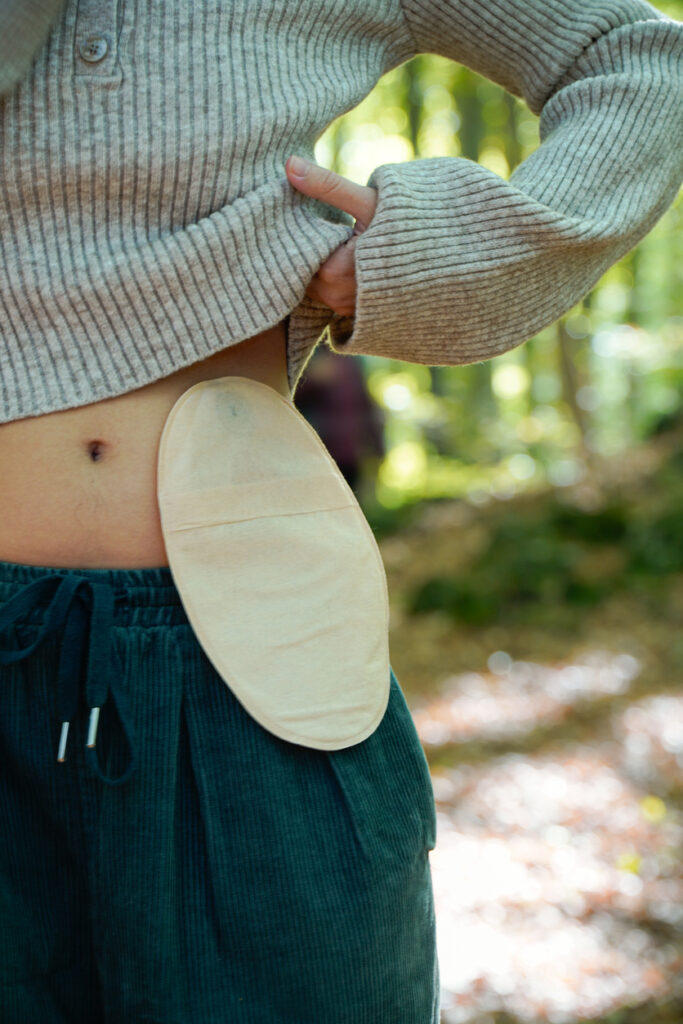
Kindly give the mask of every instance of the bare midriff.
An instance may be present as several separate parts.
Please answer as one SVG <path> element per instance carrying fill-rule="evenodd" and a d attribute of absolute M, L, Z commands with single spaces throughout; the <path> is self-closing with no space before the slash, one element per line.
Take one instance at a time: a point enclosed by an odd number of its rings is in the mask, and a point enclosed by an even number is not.
<path fill-rule="evenodd" d="M 285 322 L 133 392 L 95 403 L 0 425 L 0 560 L 53 567 L 90 568 L 142 568 L 168 565 L 157 500 L 157 456 L 160 437 L 170 409 L 185 391 L 200 381 L 231 375 L 244 376 L 261 381 L 288 398 Z"/>

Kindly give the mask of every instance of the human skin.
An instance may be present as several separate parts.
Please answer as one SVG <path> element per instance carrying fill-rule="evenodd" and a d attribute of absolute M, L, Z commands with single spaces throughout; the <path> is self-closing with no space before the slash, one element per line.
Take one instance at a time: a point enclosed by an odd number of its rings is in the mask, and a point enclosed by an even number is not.
<path fill-rule="evenodd" d="M 285 166 L 289 183 L 304 194 L 322 201 L 352 215 L 355 219 L 354 235 L 331 254 L 313 277 L 306 291 L 310 298 L 327 306 L 339 315 L 350 316 L 354 313 L 356 300 L 355 251 L 356 237 L 368 227 L 375 213 L 377 202 L 377 189 L 367 186 L 361 186 L 334 172 L 298 157 L 290 157 Z"/>
<path fill-rule="evenodd" d="M 56 567 L 109 568 L 168 566 L 156 495 L 156 470 L 159 440 L 169 411 L 182 393 L 199 381 L 229 375 L 247 376 L 261 381 L 290 399 L 287 377 L 285 325 L 283 321 L 272 328 L 142 388 L 93 404 L 0 424 L 0 560 Z M 375 190 L 357 185 L 311 164 L 303 179 L 286 170 L 292 186 L 354 215 L 359 233 L 370 222 L 376 203 Z M 333 252 L 309 284 L 307 294 L 339 313 L 352 312 L 355 306 L 354 241 L 353 237 Z"/>
<path fill-rule="evenodd" d="M 108 568 L 135 568 L 168 565 L 156 494 L 156 469 L 159 440 L 167 415 L 181 394 L 199 381 L 229 375 L 246 376 L 264 382 L 289 399 L 286 364 L 285 324 L 281 323 L 275 327 L 146 386 L 116 397 L 75 408 L 0 424 L 0 560 L 55 567 Z"/>

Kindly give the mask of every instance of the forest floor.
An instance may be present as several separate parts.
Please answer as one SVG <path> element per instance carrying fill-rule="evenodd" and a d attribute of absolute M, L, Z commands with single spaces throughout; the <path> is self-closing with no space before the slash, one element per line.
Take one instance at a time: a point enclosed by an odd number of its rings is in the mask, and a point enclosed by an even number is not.
<path fill-rule="evenodd" d="M 441 971 L 443 1024 L 489 1024 L 599 1022 L 614 1024 L 679 1024 L 683 1019 L 683 464 L 680 432 L 668 432 L 624 458 L 599 467 L 579 486 L 475 506 L 459 501 L 424 505 L 411 524 L 379 541 L 390 587 L 390 659 L 410 705 L 431 768 L 438 813 L 438 843 L 431 855 Z"/>

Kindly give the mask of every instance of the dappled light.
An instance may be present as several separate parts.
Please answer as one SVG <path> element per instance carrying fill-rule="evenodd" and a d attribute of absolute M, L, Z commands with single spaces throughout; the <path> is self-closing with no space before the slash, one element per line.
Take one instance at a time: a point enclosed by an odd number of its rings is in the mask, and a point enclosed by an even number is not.
<path fill-rule="evenodd" d="M 683 963 L 679 932 L 683 926 L 683 814 L 667 797 L 673 786 L 683 786 L 683 696 L 653 695 L 613 712 L 599 741 L 591 745 L 564 743 L 541 755 L 509 753 L 478 765 L 437 766 L 431 771 L 438 811 L 438 844 L 432 855 L 445 1024 L 480 1020 L 483 1012 L 505 1010 L 521 1021 L 569 1022 L 594 1017 L 635 1002 L 666 997 L 678 989 Z M 516 661 L 500 650 L 489 657 L 489 672 L 460 674 L 445 680 L 434 700 L 414 701 L 414 717 L 427 753 L 439 745 L 464 740 L 516 739 L 540 726 L 570 719 L 573 709 L 581 702 L 627 693 L 640 668 L 635 657 L 594 650 L 576 663 L 550 666 Z"/>
<path fill-rule="evenodd" d="M 541 722 L 547 723 L 561 721 L 570 715 L 573 704 L 606 695 L 624 692 L 638 672 L 638 661 L 630 655 L 612 655 L 600 651 L 588 653 L 579 663 L 555 666 L 513 661 L 506 652 L 495 652 L 488 661 L 495 671 L 489 673 L 467 673 L 449 678 L 442 684 L 440 695 L 425 705 L 414 708 L 414 717 L 422 743 L 428 748 L 469 738 L 513 737 Z"/>
<path fill-rule="evenodd" d="M 383 423 L 384 451 L 357 460 L 356 494 L 379 541 L 389 581 L 391 662 L 404 689 L 430 766 L 438 809 L 438 838 L 432 857 L 442 984 L 442 1024 L 680 1024 L 683 1019 L 683 447 L 683 311 L 680 286 L 682 196 L 652 231 L 559 320 L 519 346 L 481 364 L 433 367 L 361 355 L 367 392 Z M 506 178 L 538 145 L 538 121 L 521 102 L 465 67 L 424 54 L 386 74 L 364 102 L 332 125 L 315 148 L 317 161 L 364 185 L 377 165 L 419 157 L 465 157 Z M 680 18 L 679 4 L 663 0 L 662 10 Z"/>
<path fill-rule="evenodd" d="M 683 836 L 683 816 L 630 781 L 619 766 L 618 744 L 605 743 L 596 748 L 579 746 L 557 755 L 532 758 L 508 755 L 486 766 L 435 771 L 433 778 L 439 814 L 439 842 L 432 856 L 445 1023 L 476 1021 L 484 1011 L 504 1009 L 523 1021 L 569 1022 L 606 1013 L 622 1005 L 669 995 L 679 983 L 683 960 L 672 933 L 683 921 L 683 870 L 679 859 Z"/>
<path fill-rule="evenodd" d="M 412 521 L 380 540 L 392 599 L 391 651 L 431 768 L 438 813 L 437 844 L 432 856 L 442 988 L 442 1024 L 571 1024 L 582 1021 L 628 1024 L 678 1024 L 683 1017 L 683 669 L 683 582 L 680 565 L 679 458 L 676 440 L 665 435 L 621 462 L 615 459 L 591 490 L 580 482 L 567 488 L 561 501 L 553 489 L 476 506 L 473 502 L 426 504 Z"/>
<path fill-rule="evenodd" d="M 674 696 L 663 694 L 647 698 L 630 706 L 613 721 L 613 731 L 620 744 L 620 756 L 630 775 L 643 784 L 667 788 L 679 787 L 683 791 L 683 696 Z"/>

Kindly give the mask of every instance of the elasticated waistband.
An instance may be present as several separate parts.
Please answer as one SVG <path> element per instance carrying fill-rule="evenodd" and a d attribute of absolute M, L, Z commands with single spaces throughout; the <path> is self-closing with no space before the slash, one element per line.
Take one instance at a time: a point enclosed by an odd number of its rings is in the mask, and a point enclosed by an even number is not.
<path fill-rule="evenodd" d="M 31 565 L 0 560 L 0 608 L 17 593 L 36 581 L 52 576 L 77 576 L 92 583 L 107 584 L 113 589 L 115 600 L 114 625 L 166 625 L 189 624 L 170 570 L 168 566 L 141 568 L 69 568 Z M 27 624 L 43 622 L 48 603 L 39 600 L 24 619 Z"/>

